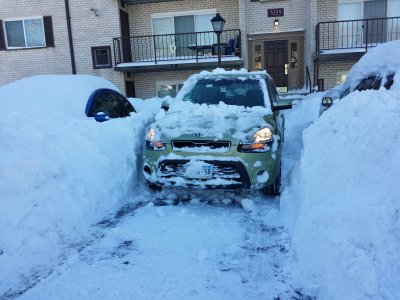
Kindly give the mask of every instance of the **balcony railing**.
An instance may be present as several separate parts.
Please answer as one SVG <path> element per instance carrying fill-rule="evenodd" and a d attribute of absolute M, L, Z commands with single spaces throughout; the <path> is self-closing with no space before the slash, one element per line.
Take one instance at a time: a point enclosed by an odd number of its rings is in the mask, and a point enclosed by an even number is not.
<path fill-rule="evenodd" d="M 391 17 L 389 18 L 384 18 L 366 19 L 341 21 L 323 22 L 318 23 L 316 27 L 316 54 L 318 55 L 324 53 L 333 54 L 347 52 L 368 51 L 368 48 L 387 42 L 400 39 L 400 17 Z"/>
<path fill-rule="evenodd" d="M 191 60 L 194 62 L 198 62 L 216 59 L 218 55 L 217 36 L 212 30 L 205 32 L 198 32 L 175 34 L 152 35 L 114 38 L 113 45 L 115 67 L 122 63 L 133 63 L 139 65 L 166 63 L 174 61 L 186 61 Z M 221 33 L 221 39 L 220 48 L 222 57 L 241 57 L 241 33 L 238 28 L 233 30 L 226 30 Z"/>

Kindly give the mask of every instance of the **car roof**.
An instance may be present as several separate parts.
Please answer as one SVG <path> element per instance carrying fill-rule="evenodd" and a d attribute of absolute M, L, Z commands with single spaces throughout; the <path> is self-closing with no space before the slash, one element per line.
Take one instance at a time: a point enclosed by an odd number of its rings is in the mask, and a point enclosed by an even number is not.
<path fill-rule="evenodd" d="M 352 92 L 358 85 L 362 79 L 375 76 L 386 78 L 388 76 L 400 72 L 400 61 L 398 58 L 398 53 L 400 53 L 400 40 L 384 43 L 373 48 L 366 53 L 361 58 L 350 70 L 345 81 L 341 84 L 326 92 L 323 97 L 331 97 L 334 99 L 339 98 L 341 94 L 349 88 Z"/>

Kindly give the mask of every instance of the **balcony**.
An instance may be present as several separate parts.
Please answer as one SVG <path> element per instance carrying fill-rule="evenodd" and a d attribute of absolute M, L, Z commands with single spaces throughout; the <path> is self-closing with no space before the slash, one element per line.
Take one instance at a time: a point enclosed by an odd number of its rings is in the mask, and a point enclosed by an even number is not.
<path fill-rule="evenodd" d="M 217 35 L 212 31 L 198 32 L 174 34 L 153 35 L 128 37 L 113 38 L 113 45 L 115 70 L 120 71 L 127 71 L 135 73 L 155 71 L 184 70 L 194 69 L 215 68 L 218 64 L 218 54 Z M 239 29 L 225 30 L 221 33 L 220 53 L 221 51 L 221 66 L 227 68 L 235 68 L 240 67 L 244 64 L 241 58 L 241 33 Z"/>
<path fill-rule="evenodd" d="M 346 59 L 358 59 L 370 48 L 386 42 L 400 39 L 400 17 L 392 17 L 388 18 L 381 18 L 339 21 L 325 22 L 321 22 L 316 25 L 316 54 L 315 58 L 320 61 L 324 61 Z"/>

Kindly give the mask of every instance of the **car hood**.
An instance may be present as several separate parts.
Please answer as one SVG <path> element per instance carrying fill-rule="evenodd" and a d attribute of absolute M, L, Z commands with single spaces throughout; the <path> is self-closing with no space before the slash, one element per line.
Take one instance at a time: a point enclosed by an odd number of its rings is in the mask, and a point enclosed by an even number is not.
<path fill-rule="evenodd" d="M 156 122 L 151 126 L 156 130 L 157 134 L 167 142 L 174 139 L 192 139 L 229 140 L 232 142 L 238 142 L 255 129 L 263 127 L 269 124 L 275 127 L 274 120 L 271 110 L 267 108 L 261 107 L 246 108 L 241 106 L 234 106 L 221 103 L 218 105 L 202 105 L 185 102 L 181 102 L 173 104 L 167 113 L 161 113 L 156 116 Z"/>

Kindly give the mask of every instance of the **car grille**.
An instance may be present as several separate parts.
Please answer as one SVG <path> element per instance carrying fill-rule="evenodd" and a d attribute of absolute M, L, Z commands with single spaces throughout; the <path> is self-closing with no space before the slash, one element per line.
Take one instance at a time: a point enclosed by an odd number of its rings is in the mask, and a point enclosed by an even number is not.
<path fill-rule="evenodd" d="M 162 160 L 159 165 L 159 176 L 174 185 L 173 178 L 184 178 L 188 182 L 187 186 L 194 186 L 198 183 L 201 182 L 208 186 L 215 188 L 250 188 L 250 180 L 246 170 L 242 163 L 235 161 L 217 161 L 205 160 L 204 162 L 213 166 L 212 179 L 189 179 L 185 178 L 186 165 L 190 160 Z M 207 182 L 215 179 L 222 179 L 229 180 L 230 184 L 225 186 L 225 185 L 208 184 Z M 171 178 L 171 181 L 167 180 Z"/>
<path fill-rule="evenodd" d="M 173 140 L 172 142 L 172 146 L 175 151 L 196 152 L 228 152 L 230 148 L 231 144 L 230 141 L 223 141 L 203 140 Z"/>

